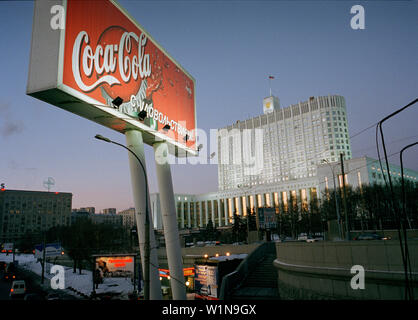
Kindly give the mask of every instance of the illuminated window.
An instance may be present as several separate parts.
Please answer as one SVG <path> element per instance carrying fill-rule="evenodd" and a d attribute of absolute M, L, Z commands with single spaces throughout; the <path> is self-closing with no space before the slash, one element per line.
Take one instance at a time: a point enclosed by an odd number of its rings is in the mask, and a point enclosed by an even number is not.
<path fill-rule="evenodd" d="M 236 214 L 241 214 L 239 206 L 239 197 L 235 198 L 234 197 L 235 210 Z"/>
<path fill-rule="evenodd" d="M 361 178 L 361 174 L 359 170 L 357 173 L 358 184 L 361 189 L 362 183 Z"/>
<path fill-rule="evenodd" d="M 257 196 L 258 207 L 262 207 L 261 195 L 259 193 Z"/>
<path fill-rule="evenodd" d="M 254 208 L 254 197 L 252 196 L 248 197 L 251 198 L 249 200 L 251 209 Z"/>
<path fill-rule="evenodd" d="M 296 205 L 297 203 L 297 195 L 296 190 L 292 190 L 291 193 L 291 194 L 293 205 Z"/>
<path fill-rule="evenodd" d="M 288 204 L 287 192 L 285 191 L 283 192 L 282 193 L 282 202 L 284 206 L 285 210 L 287 210 Z"/>
<path fill-rule="evenodd" d="M 274 198 L 274 206 L 277 207 L 279 206 L 279 195 L 276 191 L 274 194 L 273 192 Z"/>
<path fill-rule="evenodd" d="M 269 193 L 268 192 L 265 196 L 266 200 L 266 206 L 270 207 L 272 206 L 271 202 L 271 198 Z"/>
<path fill-rule="evenodd" d="M 343 182 L 342 179 L 343 181 L 342 177 L 343 179 L 342 175 L 338 175 L 340 189 L 343 185 Z M 345 174 L 344 177 L 345 186 L 347 186 L 348 185 L 347 174 Z"/>

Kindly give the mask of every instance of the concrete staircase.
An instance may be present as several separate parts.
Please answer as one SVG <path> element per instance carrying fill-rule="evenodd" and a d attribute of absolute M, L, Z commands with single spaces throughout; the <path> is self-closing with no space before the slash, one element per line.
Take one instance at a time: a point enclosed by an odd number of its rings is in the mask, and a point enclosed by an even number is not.
<path fill-rule="evenodd" d="M 273 262 L 276 258 L 276 253 L 268 253 L 263 258 L 247 276 L 241 285 L 232 293 L 231 298 L 234 300 L 244 299 L 259 300 L 275 300 L 279 299 L 277 283 L 277 269 L 273 266 Z"/>

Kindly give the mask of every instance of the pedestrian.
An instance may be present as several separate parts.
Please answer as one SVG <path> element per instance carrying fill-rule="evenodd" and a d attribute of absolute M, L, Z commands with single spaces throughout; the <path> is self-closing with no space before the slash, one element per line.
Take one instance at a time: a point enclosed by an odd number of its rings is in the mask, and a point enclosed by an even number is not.
<path fill-rule="evenodd" d="M 99 278 L 101 278 L 100 275 L 100 271 L 101 270 L 97 269 L 95 271 L 95 288 L 98 289 L 98 285 L 101 279 Z"/>

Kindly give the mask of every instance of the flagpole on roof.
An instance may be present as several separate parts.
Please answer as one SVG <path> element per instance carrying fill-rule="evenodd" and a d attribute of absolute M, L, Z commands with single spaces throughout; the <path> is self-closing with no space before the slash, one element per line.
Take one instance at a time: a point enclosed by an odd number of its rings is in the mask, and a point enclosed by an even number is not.
<path fill-rule="evenodd" d="M 269 82 L 270 96 L 272 96 L 271 85 L 271 80 L 274 79 L 274 76 L 271 76 L 270 74 L 269 78 Z"/>

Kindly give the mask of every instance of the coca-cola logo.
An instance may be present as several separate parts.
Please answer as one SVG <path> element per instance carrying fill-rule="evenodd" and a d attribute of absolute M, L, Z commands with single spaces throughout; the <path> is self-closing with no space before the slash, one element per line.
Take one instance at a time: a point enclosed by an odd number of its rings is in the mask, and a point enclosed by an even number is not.
<path fill-rule="evenodd" d="M 128 101 L 133 93 L 138 93 L 142 80 L 151 75 L 151 66 L 149 53 L 147 53 L 147 36 L 143 33 L 137 34 L 134 32 L 130 32 L 119 26 L 113 26 L 106 29 L 99 37 L 95 46 L 91 43 L 92 40 L 86 31 L 80 31 L 75 39 L 72 52 L 72 72 L 77 86 L 84 92 L 90 92 L 101 86 L 110 97 L 120 96 L 124 101 Z"/>

